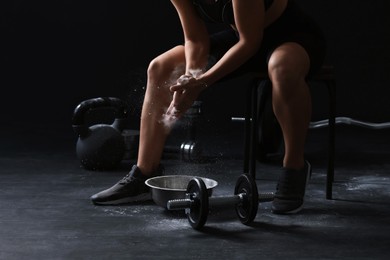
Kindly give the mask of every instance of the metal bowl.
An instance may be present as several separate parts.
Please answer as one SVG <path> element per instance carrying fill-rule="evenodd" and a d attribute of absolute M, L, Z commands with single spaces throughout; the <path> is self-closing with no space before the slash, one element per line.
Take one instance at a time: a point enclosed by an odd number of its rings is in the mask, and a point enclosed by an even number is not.
<path fill-rule="evenodd" d="M 151 192 L 153 201 L 158 205 L 166 209 L 168 200 L 181 199 L 185 198 L 187 186 L 190 180 L 197 176 L 177 175 L 169 175 L 165 176 L 161 176 L 148 179 L 145 184 L 151 188 Z M 213 188 L 217 186 L 218 184 L 216 180 L 200 177 L 205 183 L 209 196 L 211 196 Z"/>

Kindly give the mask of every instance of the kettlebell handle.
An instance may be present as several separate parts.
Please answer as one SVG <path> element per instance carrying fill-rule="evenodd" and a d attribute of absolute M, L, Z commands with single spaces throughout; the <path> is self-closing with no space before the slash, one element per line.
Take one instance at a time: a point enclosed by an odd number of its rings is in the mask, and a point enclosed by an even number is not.
<path fill-rule="evenodd" d="M 115 120 L 113 124 L 115 128 L 121 128 L 121 123 L 127 116 L 128 112 L 126 103 L 120 99 L 113 97 L 100 97 L 86 100 L 80 103 L 75 109 L 73 115 L 72 122 L 72 126 L 75 133 L 79 135 L 84 135 L 88 133 L 88 128 L 85 124 L 85 116 L 88 111 L 99 108 L 109 108 L 114 109 L 115 116 Z"/>

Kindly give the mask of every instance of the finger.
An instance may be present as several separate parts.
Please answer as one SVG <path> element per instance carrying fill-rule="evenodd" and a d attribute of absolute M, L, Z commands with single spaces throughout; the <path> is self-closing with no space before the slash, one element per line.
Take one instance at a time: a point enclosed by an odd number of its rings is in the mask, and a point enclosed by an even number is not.
<path fill-rule="evenodd" d="M 167 110 L 165 114 L 166 116 L 166 118 L 171 119 L 175 119 L 178 112 L 178 111 L 172 104 Z"/>
<path fill-rule="evenodd" d="M 177 81 L 178 84 L 183 85 L 188 83 L 193 77 L 189 75 L 182 75 Z"/>
<path fill-rule="evenodd" d="M 163 116 L 163 117 L 165 121 L 169 121 L 171 122 L 175 121 L 181 117 L 183 113 L 182 112 L 182 111 L 178 109 L 171 103 L 171 104 L 168 108 L 166 112 Z"/>
<path fill-rule="evenodd" d="M 176 85 L 187 85 L 192 83 L 197 80 L 194 77 L 186 75 L 181 76 L 178 80 L 177 79 Z"/>
<path fill-rule="evenodd" d="M 175 91 L 173 97 L 172 103 L 174 107 L 178 108 L 183 101 L 183 92 L 177 91 Z"/>
<path fill-rule="evenodd" d="M 172 85 L 170 88 L 170 91 L 173 92 L 179 92 L 185 89 L 184 88 L 183 86 L 179 84 L 174 84 L 176 85 Z"/>

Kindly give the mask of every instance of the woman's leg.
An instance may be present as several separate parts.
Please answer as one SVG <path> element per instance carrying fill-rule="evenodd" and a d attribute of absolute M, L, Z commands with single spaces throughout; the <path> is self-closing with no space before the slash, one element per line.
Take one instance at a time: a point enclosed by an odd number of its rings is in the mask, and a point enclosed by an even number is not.
<path fill-rule="evenodd" d="M 304 200 L 305 191 L 311 171 L 311 166 L 304 158 L 304 150 L 306 137 L 311 115 L 311 98 L 308 86 L 305 79 L 310 67 L 310 58 L 306 51 L 301 45 L 291 42 L 283 44 L 274 50 L 269 61 L 268 68 L 273 87 L 272 92 L 273 109 L 282 129 L 285 145 L 285 153 L 283 163 L 284 167 L 280 174 L 274 199 L 272 205 L 273 212 L 277 214 L 289 214 L 296 213 L 302 209 Z"/>
<path fill-rule="evenodd" d="M 142 109 L 141 119 L 139 148 L 137 166 L 144 175 L 148 175 L 158 167 L 162 154 L 164 145 L 167 137 L 172 127 L 163 121 L 163 115 L 172 100 L 172 94 L 169 90 L 169 87 L 176 82 L 177 78 L 184 73 L 185 65 L 184 46 L 178 46 L 155 58 L 150 64 L 148 70 L 146 91 Z"/>
<path fill-rule="evenodd" d="M 132 202 L 150 200 L 150 194 L 149 189 L 145 184 L 145 180 L 152 176 L 161 174 L 162 170 L 159 166 L 164 145 L 166 138 L 172 127 L 163 123 L 163 115 L 168 107 L 172 99 L 172 94 L 170 93 L 169 86 L 176 81 L 179 76 L 183 74 L 185 66 L 184 47 L 178 46 L 152 60 L 148 69 L 147 86 L 141 117 L 141 122 L 139 150 L 137 166 L 133 166 L 130 172 L 121 180 L 111 187 L 96 194 L 92 195 L 91 199 L 94 204 L 101 205 L 113 205 Z"/>
<path fill-rule="evenodd" d="M 311 98 L 308 86 L 305 79 L 310 67 L 310 60 L 308 54 L 302 46 L 296 43 L 288 42 L 275 49 L 269 60 L 268 67 L 269 75 L 273 85 L 272 94 L 272 98 L 274 113 L 280 124 L 283 134 L 285 145 L 285 154 L 283 162 L 283 167 L 291 169 L 302 169 L 304 166 L 304 153 L 305 141 L 311 116 Z"/>

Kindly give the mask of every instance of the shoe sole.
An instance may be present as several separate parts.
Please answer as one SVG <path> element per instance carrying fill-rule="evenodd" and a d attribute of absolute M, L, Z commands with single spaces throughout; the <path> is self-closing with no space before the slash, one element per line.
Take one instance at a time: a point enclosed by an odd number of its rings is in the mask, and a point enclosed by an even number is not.
<path fill-rule="evenodd" d="M 107 201 L 91 201 L 96 205 L 116 205 L 129 203 L 140 202 L 148 201 L 152 200 L 151 193 L 143 193 L 141 194 L 136 196 L 123 198 L 117 200 Z"/>
<path fill-rule="evenodd" d="M 311 165 L 309 162 L 307 162 L 308 166 L 308 173 L 306 177 L 305 190 L 303 195 L 302 204 L 301 206 L 293 210 L 289 211 L 280 212 L 276 211 L 273 210 L 272 212 L 276 214 L 293 214 L 297 213 L 303 209 L 305 195 L 308 184 L 311 177 L 312 172 Z"/>

